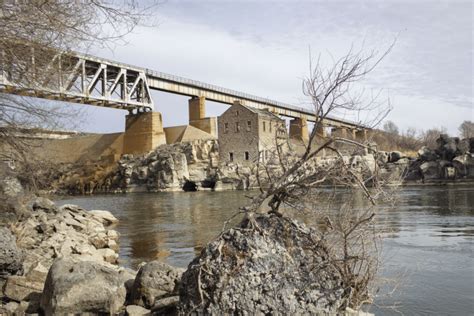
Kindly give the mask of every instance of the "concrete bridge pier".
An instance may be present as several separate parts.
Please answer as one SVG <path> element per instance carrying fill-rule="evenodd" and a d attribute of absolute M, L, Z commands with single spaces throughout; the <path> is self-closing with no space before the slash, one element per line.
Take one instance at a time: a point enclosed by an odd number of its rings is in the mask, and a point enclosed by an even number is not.
<path fill-rule="evenodd" d="M 166 144 L 166 138 L 163 129 L 162 117 L 160 112 L 141 112 L 134 114 L 130 114 L 126 116 L 126 124 L 123 143 L 123 154 L 142 154 L 150 151 L 163 144 Z"/>
<path fill-rule="evenodd" d="M 326 126 L 322 125 L 320 125 L 315 129 L 317 129 L 316 132 L 316 137 L 321 138 L 325 138 L 327 137 Z"/>
<path fill-rule="evenodd" d="M 199 96 L 201 97 L 193 97 L 188 101 L 189 107 L 189 125 L 190 125 L 206 132 L 216 137 L 217 137 L 217 117 L 205 117 L 205 97 Z"/>
<path fill-rule="evenodd" d="M 305 143 L 309 141 L 309 138 L 307 120 L 304 118 L 295 118 L 290 121 L 290 123 L 289 134 L 290 138 L 298 139 L 303 141 Z"/>
<path fill-rule="evenodd" d="M 331 131 L 331 136 L 335 137 L 346 138 L 348 137 L 348 133 L 347 128 L 341 127 L 333 127 Z"/>
<path fill-rule="evenodd" d="M 365 129 L 361 129 L 363 130 L 359 130 L 355 131 L 355 135 L 354 139 L 362 143 L 367 141 L 367 130 Z"/>

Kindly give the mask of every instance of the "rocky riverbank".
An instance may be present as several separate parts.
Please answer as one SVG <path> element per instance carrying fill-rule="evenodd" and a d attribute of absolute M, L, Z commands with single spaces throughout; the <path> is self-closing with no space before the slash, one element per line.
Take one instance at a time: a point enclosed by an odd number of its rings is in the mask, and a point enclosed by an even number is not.
<path fill-rule="evenodd" d="M 381 172 L 391 176 L 394 179 L 399 178 L 400 184 L 407 185 L 427 185 L 462 184 L 474 182 L 474 139 L 460 139 L 456 137 L 450 137 L 446 135 L 441 135 L 437 141 L 437 147 L 432 149 L 427 147 L 422 147 L 418 152 L 416 158 L 406 157 L 402 152 L 381 152 L 378 157 L 381 168 Z"/>
<path fill-rule="evenodd" d="M 36 198 L 24 207 L 30 214 L 19 216 L 18 220 L 0 228 L 0 279 L 2 287 L 2 298 L 0 306 L 0 314 L 15 315 L 42 313 L 47 315 L 87 313 L 96 313 L 143 315 L 152 311 L 173 310 L 178 300 L 176 286 L 183 270 L 157 262 L 151 262 L 143 265 L 138 272 L 118 266 L 119 235 L 112 227 L 118 221 L 110 212 L 99 210 L 86 211 L 75 205 L 66 205 L 59 207 L 46 198 Z"/>
<path fill-rule="evenodd" d="M 157 261 L 143 263 L 137 271 L 119 266 L 119 234 L 113 229 L 118 220 L 109 212 L 100 210 L 88 211 L 74 205 L 57 206 L 50 200 L 40 197 L 36 197 L 25 203 L 21 213 L 16 213 L 17 209 L 10 209 L 16 220 L 8 220 L 9 224 L 0 228 L 0 279 L 2 287 L 0 306 L 0 314 L 11 315 L 36 314 L 54 315 L 71 314 L 158 315 L 186 315 L 196 313 L 219 315 L 223 313 L 242 314 L 269 313 L 284 314 L 288 311 L 298 313 L 306 311 L 317 313 L 352 313 L 348 308 L 348 296 L 337 267 L 332 264 L 324 247 L 320 244 L 314 230 L 287 218 L 274 215 L 260 215 L 255 218 L 256 227 L 245 219 L 240 226 L 229 230 L 207 245 L 196 259 L 188 265 L 187 270 L 173 267 Z M 311 286 L 307 287 L 308 275 L 311 280 Z M 12 180 L 7 183 L 11 185 L 16 183 Z M 260 230 L 265 226 L 265 234 Z"/>
<path fill-rule="evenodd" d="M 213 190 L 244 190 L 258 187 L 255 175 L 256 165 L 224 162 L 219 160 L 218 140 L 199 140 L 197 141 L 160 146 L 148 154 L 136 156 L 124 155 L 119 161 L 106 166 L 73 166 L 57 168 L 59 174 L 51 178 L 56 179 L 50 187 L 50 193 L 61 194 L 77 194 L 178 191 Z M 410 157 L 399 151 L 378 151 L 375 143 L 368 144 L 368 149 L 355 154 L 344 156 L 345 163 L 356 170 L 365 165 L 372 171 L 377 168 L 380 176 L 388 182 L 400 185 L 409 185 L 470 183 L 474 181 L 474 139 L 461 139 L 440 135 L 437 148 L 431 149 L 424 147 L 419 150 L 417 157 Z M 314 164 L 327 165 L 336 159 L 331 156 L 321 156 L 314 160 Z M 279 163 L 275 160 L 273 168 L 279 168 Z"/>

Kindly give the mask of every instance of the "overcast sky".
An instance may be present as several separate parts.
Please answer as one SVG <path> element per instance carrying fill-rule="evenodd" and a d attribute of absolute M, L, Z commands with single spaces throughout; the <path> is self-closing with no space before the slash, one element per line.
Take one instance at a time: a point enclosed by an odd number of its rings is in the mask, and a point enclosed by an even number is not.
<path fill-rule="evenodd" d="M 383 89 L 385 95 L 389 94 L 393 108 L 387 119 L 394 121 L 401 128 L 414 127 L 420 129 L 445 126 L 451 134 L 457 134 L 457 128 L 463 120 L 474 120 L 473 93 L 473 6 L 471 1 L 297 1 L 165 1 L 157 9 L 158 27 L 140 27 L 127 37 L 128 44 L 108 49 L 97 50 L 92 53 L 119 61 L 193 79 L 301 106 L 305 102 L 301 89 L 301 81 L 308 73 L 309 46 L 313 55 L 340 57 L 347 52 L 352 44 L 368 51 L 375 48 L 383 52 L 396 37 L 396 46 L 364 83 L 368 89 Z M 93 132 L 123 131 L 125 111 L 87 107 L 87 122 L 80 126 L 81 130 Z M 187 124 L 187 98 L 154 91 L 155 110 L 162 112 L 165 126 Z M 217 116 L 226 109 L 225 105 L 208 103 L 207 116 Z"/>

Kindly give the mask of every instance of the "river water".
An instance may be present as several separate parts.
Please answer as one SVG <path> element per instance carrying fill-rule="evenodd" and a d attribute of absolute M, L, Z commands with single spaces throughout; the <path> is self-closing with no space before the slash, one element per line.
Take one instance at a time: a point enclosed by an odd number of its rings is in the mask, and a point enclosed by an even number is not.
<path fill-rule="evenodd" d="M 382 206 L 378 217 L 387 232 L 383 244 L 383 267 L 379 279 L 388 280 L 382 288 L 370 310 L 378 315 L 474 315 L 474 187 L 406 187 L 399 192 L 396 206 Z M 145 193 L 118 195 L 105 195 L 60 199 L 59 204 L 73 203 L 87 209 L 103 209 L 111 211 L 120 221 L 116 228 L 120 233 L 120 256 L 122 265 L 136 267 L 140 262 L 158 259 L 173 265 L 184 267 L 197 255 L 203 245 L 217 235 L 222 228 L 223 222 L 231 216 L 239 206 L 245 205 L 250 192 L 238 191 L 227 192 Z"/>

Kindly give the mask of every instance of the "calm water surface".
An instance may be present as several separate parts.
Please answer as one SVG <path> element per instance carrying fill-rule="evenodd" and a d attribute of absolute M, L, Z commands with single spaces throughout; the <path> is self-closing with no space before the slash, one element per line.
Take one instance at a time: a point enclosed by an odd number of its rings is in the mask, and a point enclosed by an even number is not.
<path fill-rule="evenodd" d="M 383 270 L 380 277 L 390 280 L 387 287 L 396 290 L 388 296 L 385 289 L 376 299 L 376 304 L 370 310 L 378 315 L 474 315 L 474 187 L 417 187 L 402 189 L 396 207 L 384 206 L 378 220 L 389 232 L 384 241 Z M 247 191 L 224 192 L 153 193 L 118 195 L 108 195 L 62 199 L 59 204 L 73 203 L 87 209 L 108 209 L 121 220 L 116 229 L 121 233 L 120 244 L 121 264 L 135 268 L 140 262 L 158 259 L 183 268 L 197 255 L 204 244 L 217 235 L 226 219 L 233 214 L 238 207 L 247 204 Z"/>

